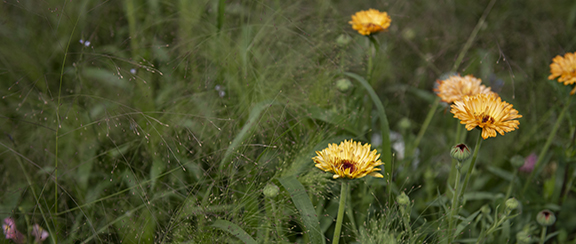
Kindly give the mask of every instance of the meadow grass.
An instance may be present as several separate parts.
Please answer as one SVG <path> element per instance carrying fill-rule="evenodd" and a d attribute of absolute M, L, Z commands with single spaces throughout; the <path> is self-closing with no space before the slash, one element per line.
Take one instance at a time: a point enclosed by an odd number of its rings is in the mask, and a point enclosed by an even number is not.
<path fill-rule="evenodd" d="M 572 87 L 548 79 L 552 57 L 576 51 L 576 2 L 563 0 L 546 3 L 537 0 L 487 1 L 209 1 L 205 0 L 37 1 L 6 0 L 0 4 L 0 92 L 1 152 L 0 219 L 12 218 L 31 244 L 35 239 L 30 233 L 35 222 L 50 234 L 45 243 L 332 243 L 341 196 L 346 195 L 340 243 L 576 243 L 575 147 L 576 127 L 575 98 L 568 96 Z M 449 149 L 461 142 L 474 149 L 480 130 L 467 131 L 434 92 L 435 83 L 453 72 L 477 77 L 521 113 L 519 129 L 484 141 L 471 168 L 469 160 L 462 163 L 462 174 L 467 172 L 462 195 L 454 195 L 455 170 Z M 368 177 L 349 181 L 339 196 L 341 182 L 313 166 L 314 152 L 348 139 L 369 143 L 381 154 L 383 179 Z M 353 30 L 348 22 L 355 12 L 371 8 L 387 12 L 393 20 L 388 30 L 369 39 Z M 542 209 L 550 209 L 558 219 L 550 226 L 541 227 L 535 217 Z M 531 172 L 519 171 L 512 158 L 521 164 L 535 152 L 538 164 Z M 507 208 L 506 200 L 512 197 L 519 201 L 518 208 Z M 409 204 L 398 204 L 403 192 L 409 197 Z M 14 242 L 0 237 L 0 243 Z"/>

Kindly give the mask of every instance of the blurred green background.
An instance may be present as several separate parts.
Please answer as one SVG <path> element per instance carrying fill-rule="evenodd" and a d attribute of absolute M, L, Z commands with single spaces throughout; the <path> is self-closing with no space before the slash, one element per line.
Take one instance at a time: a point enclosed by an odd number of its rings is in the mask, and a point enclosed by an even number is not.
<path fill-rule="evenodd" d="M 338 185 L 329 175 L 315 168 L 311 158 L 328 144 L 351 138 L 370 143 L 378 151 L 382 140 L 378 113 L 362 86 L 343 72 L 366 76 L 369 40 L 352 30 L 348 22 L 355 12 L 372 8 L 388 12 L 393 21 L 388 31 L 375 35 L 381 47 L 374 57 L 374 71 L 370 82 L 385 107 L 394 147 L 393 174 L 386 173 L 385 180 L 367 179 L 353 181 L 349 208 L 352 216 L 345 220 L 345 243 L 369 243 L 365 236 L 396 237 L 403 227 L 383 209 L 395 210 L 390 199 L 405 190 L 413 201 L 413 227 L 419 230 L 414 242 L 436 243 L 442 241 L 447 181 L 451 163 L 449 152 L 458 124 L 447 104 L 441 104 L 417 149 L 411 147 L 436 97 L 433 91 L 436 80 L 449 73 L 483 13 L 487 15 L 456 73 L 477 76 L 522 114 L 519 130 L 484 141 L 462 213 L 464 217 L 488 204 L 495 213 L 512 179 L 514 169 L 509 158 L 540 152 L 563 106 L 570 107 L 537 175 L 526 194 L 519 193 L 528 175 L 520 172 L 513 195 L 522 202 L 522 213 L 492 243 L 516 242 L 516 233 L 535 224 L 535 214 L 545 207 L 555 211 L 559 219 L 549 232 L 559 231 L 549 243 L 574 243 L 576 230 L 574 178 L 575 99 L 567 100 L 571 88 L 548 79 L 552 57 L 576 51 L 576 1 L 499 0 L 488 10 L 489 1 L 231 1 L 218 0 L 26 1 L 6 0 L 0 3 L 0 161 L 0 218 L 13 217 L 24 234 L 36 222 L 51 232 L 45 243 L 242 243 L 246 241 L 216 226 L 219 219 L 232 222 L 261 243 L 309 243 L 305 223 L 279 180 L 295 174 L 306 190 L 319 219 L 320 232 L 330 240 L 338 202 Z M 280 195 L 268 202 L 261 193 L 264 186 L 271 182 L 281 187 Z M 470 225 L 464 229 L 462 239 L 478 237 L 479 227 Z M 349 79 L 351 87 L 337 88 L 337 80 Z M 466 142 L 472 147 L 477 131 L 471 131 Z M 391 179 L 397 186 L 391 196 L 386 193 Z M 400 237 L 397 243 L 413 243 Z"/>

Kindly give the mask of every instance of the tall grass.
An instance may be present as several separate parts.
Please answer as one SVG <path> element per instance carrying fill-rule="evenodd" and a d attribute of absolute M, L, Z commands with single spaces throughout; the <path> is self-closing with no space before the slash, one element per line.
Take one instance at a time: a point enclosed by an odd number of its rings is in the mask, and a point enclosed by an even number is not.
<path fill-rule="evenodd" d="M 574 179 L 575 175 L 575 99 L 566 99 L 571 88 L 547 79 L 552 57 L 576 50 L 576 4 L 569 0 L 545 4 L 538 0 L 496 1 L 483 23 L 474 29 L 490 1 L 389 1 L 385 2 L 319 1 L 159 1 L 155 0 L 91 1 L 8 1 L 0 5 L 0 108 L 2 165 L 0 218 L 14 217 L 20 231 L 28 235 L 34 223 L 40 224 L 52 236 L 44 243 L 330 243 L 334 232 L 341 184 L 313 166 L 312 157 L 329 144 L 351 139 L 368 142 L 384 156 L 386 179 L 361 179 L 350 182 L 340 243 L 435 243 L 449 241 L 448 233 L 456 233 L 455 242 L 517 243 L 519 233 L 529 233 L 536 240 L 540 233 L 534 216 L 545 207 L 555 212 L 559 220 L 548 229 L 549 243 L 576 243 Z M 455 73 L 476 75 L 523 115 L 519 130 L 484 141 L 464 196 L 455 231 L 447 230 L 452 195 L 448 181 L 451 165 L 450 152 L 459 122 L 443 102 L 431 115 L 427 129 L 421 129 L 437 99 L 433 91 L 434 82 L 461 60 Z M 375 36 L 381 45 L 373 58 L 369 92 L 356 78 L 367 74 L 369 40 L 353 31 L 347 23 L 354 12 L 370 8 L 387 11 L 393 20 L 389 31 Z M 519 172 L 510 163 L 511 157 L 540 153 L 543 146 L 550 146 L 534 174 Z M 502 216 L 507 189 L 521 204 L 517 217 L 502 222 L 498 230 L 479 240 Z M 404 191 L 411 199 L 409 206 L 399 206 L 394 199 Z M 277 195 L 264 196 L 263 189 L 272 183 L 279 188 Z M 473 145 L 477 134 L 463 130 L 467 144 Z M 546 141 L 559 116 L 561 120 L 553 141 Z M 335 84 L 343 78 L 352 82 L 348 89 L 339 89 Z M 351 38 L 346 46 L 336 42 L 342 34 Z M 392 149 L 381 140 L 389 135 Z M 458 56 L 465 45 L 470 47 L 464 56 Z"/>

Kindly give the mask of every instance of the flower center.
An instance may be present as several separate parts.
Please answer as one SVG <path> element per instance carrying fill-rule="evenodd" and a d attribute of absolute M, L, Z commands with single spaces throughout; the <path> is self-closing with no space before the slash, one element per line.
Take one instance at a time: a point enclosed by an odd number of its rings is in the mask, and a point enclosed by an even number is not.
<path fill-rule="evenodd" d="M 355 170 L 355 165 L 354 163 L 349 161 L 350 160 L 343 160 L 341 161 L 342 167 L 342 168 L 345 172 L 348 169 L 350 169 L 350 173 L 354 172 Z"/>
<path fill-rule="evenodd" d="M 484 124 L 492 124 L 494 121 L 494 119 L 489 115 L 482 114 L 481 117 L 482 118 L 481 122 Z"/>

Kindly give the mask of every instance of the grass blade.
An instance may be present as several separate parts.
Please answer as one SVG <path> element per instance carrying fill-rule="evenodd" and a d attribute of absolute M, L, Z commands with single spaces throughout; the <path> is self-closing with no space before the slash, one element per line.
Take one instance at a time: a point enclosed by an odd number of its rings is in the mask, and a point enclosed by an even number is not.
<path fill-rule="evenodd" d="M 220 229 L 233 235 L 239 239 L 243 242 L 247 244 L 257 244 L 257 242 L 245 231 L 237 225 L 229 221 L 225 220 L 216 220 L 212 226 Z"/>
<path fill-rule="evenodd" d="M 304 224 L 304 228 L 306 229 L 305 233 L 309 235 L 310 241 L 312 243 L 325 243 L 325 240 L 320 228 L 318 219 L 314 207 L 303 186 L 294 176 L 289 176 L 279 180 L 282 185 L 289 193 L 294 204 L 300 213 L 302 220 Z"/>

